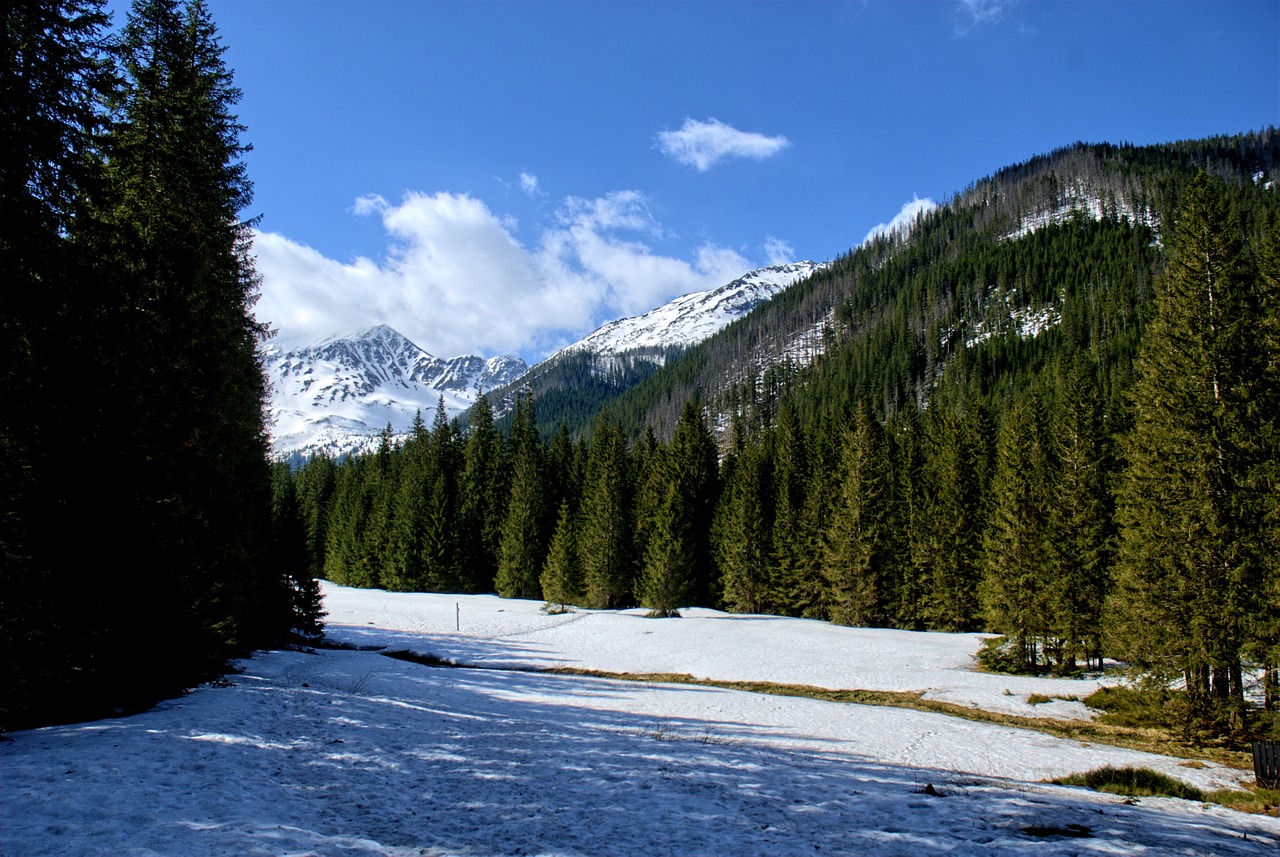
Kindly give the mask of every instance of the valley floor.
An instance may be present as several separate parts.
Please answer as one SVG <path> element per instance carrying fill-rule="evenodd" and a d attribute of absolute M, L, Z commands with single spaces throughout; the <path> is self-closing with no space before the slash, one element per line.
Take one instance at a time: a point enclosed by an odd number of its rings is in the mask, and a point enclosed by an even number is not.
<path fill-rule="evenodd" d="M 495 669 L 439 669 L 385 657 L 375 648 L 402 649 L 482 667 L 569 667 L 809 684 L 828 687 L 926 691 L 930 697 L 1012 713 L 1087 717 L 1079 703 L 1062 700 L 1031 707 L 1028 695 L 1086 696 L 1094 682 L 990 676 L 971 669 L 979 637 L 841 628 L 816 622 L 690 610 L 682 619 L 648 620 L 636 612 L 544 615 L 539 604 L 487 597 L 398 594 L 326 586 L 329 639 L 358 648 L 260 653 L 225 687 L 206 687 L 134 717 L 19 732 L 0 747 L 0 854 L 273 854 L 921 854 L 1274 854 L 1280 847 L 1280 820 L 1174 799 L 1120 797 L 1040 784 L 1040 780 L 1110 764 L 1150 766 L 1203 788 L 1231 787 L 1252 774 L 1214 765 L 1190 769 L 1175 759 L 927 713 L 683 685 L 659 685 Z"/>

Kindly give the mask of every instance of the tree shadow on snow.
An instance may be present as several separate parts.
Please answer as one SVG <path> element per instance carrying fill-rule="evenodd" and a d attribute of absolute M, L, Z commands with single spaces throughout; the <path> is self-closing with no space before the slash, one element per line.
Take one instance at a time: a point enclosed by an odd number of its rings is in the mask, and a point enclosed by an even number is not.
<path fill-rule="evenodd" d="M 1198 814 L 1170 811 L 1162 800 L 1127 806 L 1114 797 L 887 764 L 852 755 L 780 749 L 760 743 L 777 730 L 715 717 L 636 715 L 621 706 L 647 686 L 535 673 L 433 668 L 364 651 L 274 652 L 252 660 L 230 688 L 205 688 L 162 709 L 108 723 L 110 729 L 57 728 L 20 734 L 4 749 L 6 852 L 48 851 L 48 832 L 9 824 L 61 804 L 99 853 L 149 848 L 159 852 L 370 854 L 399 850 L 431 854 L 782 854 L 849 853 L 914 854 L 943 851 L 992 854 L 1090 853 L 1129 848 L 1216 854 L 1270 854 L 1280 841 L 1275 821 L 1210 809 Z M 688 694 L 730 693 L 708 688 L 680 687 L 652 691 Z M 64 764 L 75 774 L 47 780 Z"/>

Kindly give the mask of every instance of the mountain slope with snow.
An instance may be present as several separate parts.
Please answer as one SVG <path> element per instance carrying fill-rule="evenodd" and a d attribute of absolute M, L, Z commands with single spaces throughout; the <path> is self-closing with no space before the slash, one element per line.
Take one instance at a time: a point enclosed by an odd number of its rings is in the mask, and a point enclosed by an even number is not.
<path fill-rule="evenodd" d="M 543 426 L 544 430 L 563 424 L 574 430 L 594 420 L 605 404 L 646 380 L 683 351 L 702 342 L 769 301 L 788 288 L 827 268 L 830 264 L 802 261 L 759 268 L 719 287 L 678 297 L 644 314 L 609 322 L 534 366 L 514 384 L 493 391 L 492 401 L 500 414 L 510 407 L 518 390 L 529 389 L 540 404 L 539 417 L 549 410 L 551 417 Z"/>
<path fill-rule="evenodd" d="M 442 396 L 448 414 L 455 415 L 473 404 L 480 392 L 509 382 L 527 369 L 526 363 L 516 357 L 483 358 L 465 355 L 448 361 L 434 357 L 385 324 L 349 335 L 333 336 L 308 345 L 289 347 L 282 345 L 267 348 L 264 361 L 271 386 L 270 412 L 273 454 L 284 457 L 294 453 L 306 456 L 320 452 L 335 455 L 361 450 L 376 442 L 376 434 L 389 424 L 396 433 L 407 431 L 419 410 L 429 422 Z"/>
<path fill-rule="evenodd" d="M 587 351 L 604 356 L 639 349 L 658 349 L 689 346 L 702 341 L 791 285 L 827 266 L 807 260 L 758 269 L 722 286 L 681 296 L 643 315 L 609 322 L 577 342 L 556 353 L 551 359 L 568 352 Z"/>

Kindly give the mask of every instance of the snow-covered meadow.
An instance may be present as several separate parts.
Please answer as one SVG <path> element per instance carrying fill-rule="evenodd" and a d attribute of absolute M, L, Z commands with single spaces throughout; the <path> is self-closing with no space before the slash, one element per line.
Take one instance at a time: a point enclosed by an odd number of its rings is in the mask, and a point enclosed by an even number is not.
<path fill-rule="evenodd" d="M 689 610 L 682 619 L 646 620 L 639 612 L 544 615 L 540 604 L 487 597 L 398 594 L 325 586 L 329 638 L 356 648 L 258 653 L 226 687 L 207 686 L 138 716 L 15 733 L 0 746 L 0 855 L 81 854 L 191 855 L 548 854 L 1273 854 L 1280 850 L 1280 820 L 1176 799 L 1125 799 L 1039 781 L 1104 765 L 1152 767 L 1203 788 L 1229 787 L 1251 778 L 1251 773 L 1217 766 L 1185 767 L 1179 760 L 911 710 L 852 705 L 686 685 L 658 685 L 527 671 L 552 666 L 806 684 L 828 687 L 924 691 L 931 698 L 1026 715 L 1088 716 L 1078 701 L 1029 705 L 1027 696 L 1084 697 L 1094 682 L 991 676 L 971 669 L 980 637 L 841 628 L 817 622 Z M 435 668 L 382 656 L 397 648 L 482 668 Z"/>

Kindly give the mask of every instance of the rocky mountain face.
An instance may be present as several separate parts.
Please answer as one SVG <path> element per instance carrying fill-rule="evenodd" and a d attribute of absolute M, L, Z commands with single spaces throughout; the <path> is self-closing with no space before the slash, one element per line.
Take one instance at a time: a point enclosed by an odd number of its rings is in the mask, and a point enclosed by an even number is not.
<path fill-rule="evenodd" d="M 333 336 L 311 344 L 293 347 L 281 345 L 267 348 L 264 362 L 271 386 L 270 415 L 273 453 L 279 457 L 308 456 L 321 452 L 336 455 L 360 451 L 376 443 L 376 435 L 389 424 L 396 433 L 407 431 L 419 410 L 428 422 L 442 397 L 450 417 L 459 413 L 474 403 L 480 392 L 509 383 L 529 368 L 520 358 L 463 356 L 444 361 L 431 355 L 387 325 L 380 325 L 353 334 Z"/>

